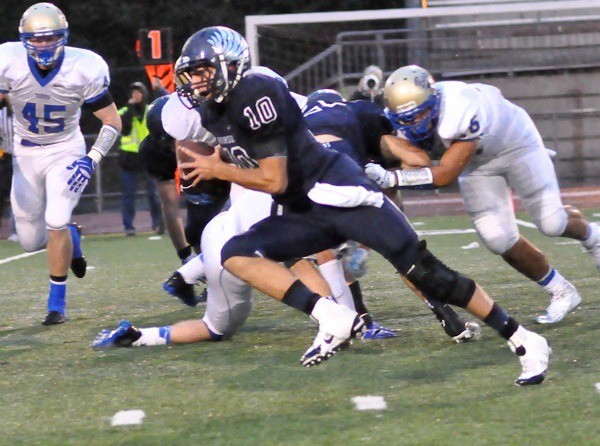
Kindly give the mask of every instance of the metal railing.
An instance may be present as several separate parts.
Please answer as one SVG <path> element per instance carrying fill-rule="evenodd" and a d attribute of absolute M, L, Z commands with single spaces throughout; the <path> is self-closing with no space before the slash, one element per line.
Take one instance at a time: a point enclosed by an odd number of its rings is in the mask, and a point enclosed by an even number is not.
<path fill-rule="evenodd" d="M 426 67 L 441 78 L 468 76 L 497 73 L 510 74 L 535 71 L 600 67 L 600 14 L 562 18 L 553 17 L 501 20 L 490 23 L 439 23 L 420 30 L 396 29 L 340 33 L 332 46 L 285 76 L 292 90 L 305 94 L 318 88 L 330 87 L 343 89 L 346 83 L 358 81 L 365 66 L 373 64 L 379 65 L 387 75 L 400 66 L 415 63 Z"/>

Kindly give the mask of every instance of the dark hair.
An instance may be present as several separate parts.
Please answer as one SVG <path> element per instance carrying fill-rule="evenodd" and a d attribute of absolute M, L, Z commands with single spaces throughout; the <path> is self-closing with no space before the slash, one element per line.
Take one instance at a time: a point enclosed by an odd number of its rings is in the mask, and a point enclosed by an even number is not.
<path fill-rule="evenodd" d="M 132 90 L 137 90 L 141 92 L 144 100 L 145 101 L 147 102 L 149 98 L 149 93 L 147 87 L 141 82 L 137 81 L 130 84 L 129 88 L 130 94 Z"/>

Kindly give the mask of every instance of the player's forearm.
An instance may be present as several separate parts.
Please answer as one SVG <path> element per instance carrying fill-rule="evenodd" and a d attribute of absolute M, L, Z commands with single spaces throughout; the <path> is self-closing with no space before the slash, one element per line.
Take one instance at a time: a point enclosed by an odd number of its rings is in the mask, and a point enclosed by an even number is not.
<path fill-rule="evenodd" d="M 287 189 L 287 170 L 276 168 L 274 169 L 261 167 L 250 169 L 243 169 L 231 164 L 223 163 L 218 165 L 216 172 L 217 178 L 224 180 L 233 182 L 249 189 L 265 192 L 271 194 L 281 194 Z"/>
<path fill-rule="evenodd" d="M 220 179 L 233 182 L 249 189 L 265 192 L 271 194 L 276 194 L 284 192 L 286 188 L 281 186 L 281 182 L 274 178 L 266 177 L 260 168 L 248 169 L 243 169 L 236 166 L 224 163 L 217 168 L 216 176 Z M 285 186 L 287 186 L 287 182 L 286 180 Z"/>

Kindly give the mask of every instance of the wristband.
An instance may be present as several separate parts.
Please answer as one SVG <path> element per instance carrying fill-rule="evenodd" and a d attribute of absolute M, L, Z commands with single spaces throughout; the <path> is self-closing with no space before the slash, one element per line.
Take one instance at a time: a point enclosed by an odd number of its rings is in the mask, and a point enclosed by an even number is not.
<path fill-rule="evenodd" d="M 421 169 L 405 170 L 397 170 L 393 172 L 396 178 L 396 187 L 414 186 L 423 185 L 428 185 L 433 183 L 433 175 L 430 168 L 419 168 Z"/>
<path fill-rule="evenodd" d="M 113 127 L 109 125 L 103 125 L 100 130 L 98 136 L 89 153 L 88 156 L 98 163 L 99 163 L 103 156 L 105 156 L 112 147 L 117 139 L 119 135 L 119 131 Z"/>

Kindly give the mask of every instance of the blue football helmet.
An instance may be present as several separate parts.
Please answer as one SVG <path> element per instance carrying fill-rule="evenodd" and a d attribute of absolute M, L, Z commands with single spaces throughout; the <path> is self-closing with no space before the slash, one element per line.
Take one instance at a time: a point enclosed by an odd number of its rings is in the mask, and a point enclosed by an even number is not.
<path fill-rule="evenodd" d="M 410 141 L 416 144 L 431 137 L 435 131 L 440 111 L 440 95 L 434 87 L 434 80 L 428 71 L 416 65 L 412 65 L 400 68 L 391 74 L 385 84 L 384 93 L 385 113 L 396 129 L 401 131 Z"/>
<path fill-rule="evenodd" d="M 20 39 L 25 47 L 29 56 L 43 69 L 50 69 L 59 59 L 63 53 L 68 37 L 68 23 L 65 16 L 60 9 L 50 3 L 37 3 L 26 10 L 21 19 L 19 29 L 19 33 Z M 47 44 L 43 44 L 44 40 Z"/>
<path fill-rule="evenodd" d="M 222 26 L 206 27 L 192 35 L 185 43 L 175 68 L 177 92 L 180 97 L 188 100 L 191 106 L 196 107 L 209 100 L 219 103 L 223 101 L 230 91 L 234 88 L 251 65 L 249 47 L 243 36 L 234 30 Z M 193 82 L 191 76 L 194 73 L 202 77 L 198 82 Z M 212 72 L 201 68 L 213 68 Z"/>
<path fill-rule="evenodd" d="M 327 103 L 346 102 L 345 98 L 338 91 L 331 89 L 320 89 L 313 92 L 307 96 L 307 103 L 311 103 L 315 102 L 320 101 Z"/>

